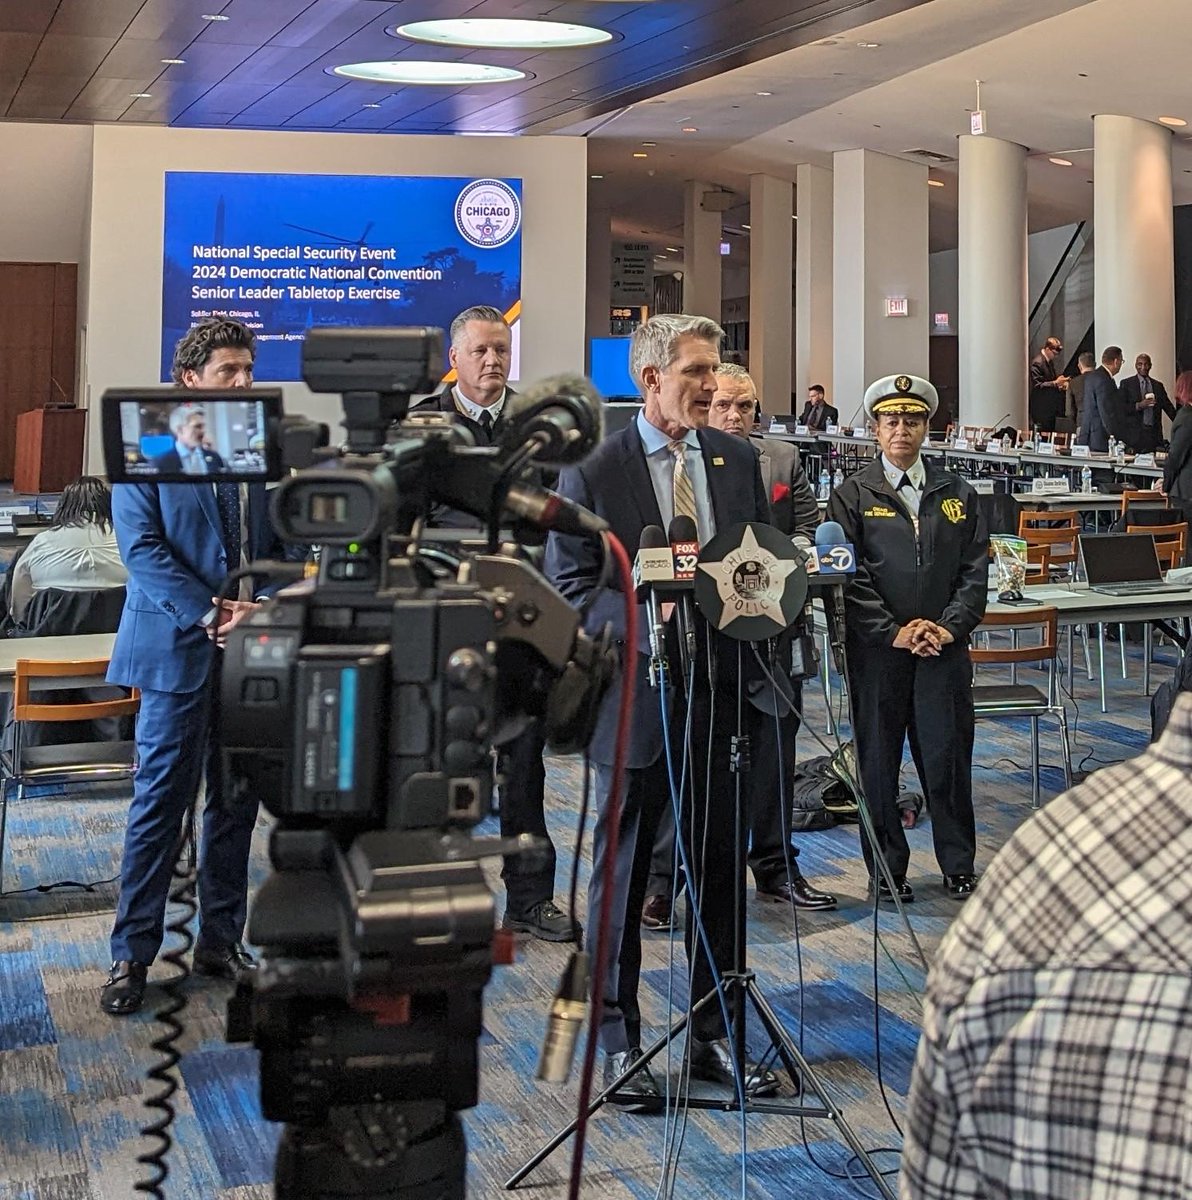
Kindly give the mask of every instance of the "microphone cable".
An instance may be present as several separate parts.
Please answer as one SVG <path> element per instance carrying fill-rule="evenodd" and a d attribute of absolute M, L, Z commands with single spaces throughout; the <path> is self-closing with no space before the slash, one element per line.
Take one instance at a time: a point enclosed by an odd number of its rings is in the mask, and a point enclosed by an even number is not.
<path fill-rule="evenodd" d="M 631 676 L 623 669 L 619 702 L 614 760 L 608 806 L 608 826 L 604 886 L 596 928 L 590 1025 L 585 1047 L 577 1105 L 577 1118 L 567 1192 L 568 1200 L 578 1200 L 582 1179 L 582 1170 L 596 1053 L 604 1007 L 604 988 L 609 956 L 609 929 L 611 914 L 613 872 L 619 835 L 621 800 L 628 756 L 634 692 Z M 625 601 L 625 635 L 626 655 L 636 655 L 638 617 L 629 558 L 624 546 L 610 530 L 600 534 L 605 554 L 615 560 Z M 595 914 L 589 914 L 590 925 Z"/>

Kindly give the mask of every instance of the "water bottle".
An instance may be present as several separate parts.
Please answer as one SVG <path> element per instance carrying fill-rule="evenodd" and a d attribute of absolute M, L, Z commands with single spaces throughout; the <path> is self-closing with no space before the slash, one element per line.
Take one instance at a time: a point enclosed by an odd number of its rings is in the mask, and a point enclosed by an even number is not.
<path fill-rule="evenodd" d="M 1004 434 L 1001 443 L 1002 452 L 1005 454 L 1009 454 L 1012 448 L 1011 444 L 1011 440 L 1008 434 Z"/>
<path fill-rule="evenodd" d="M 829 498 L 831 482 L 826 466 L 823 466 L 818 478 L 818 498 L 825 501 Z"/>
<path fill-rule="evenodd" d="M 1087 495 L 1092 494 L 1093 490 L 1092 479 L 1092 472 L 1089 466 L 1085 465 L 1081 472 L 1081 492 Z"/>
<path fill-rule="evenodd" d="M 833 488 L 838 488 L 843 484 L 844 480 L 843 472 L 839 467 L 834 471 L 833 482 Z"/>

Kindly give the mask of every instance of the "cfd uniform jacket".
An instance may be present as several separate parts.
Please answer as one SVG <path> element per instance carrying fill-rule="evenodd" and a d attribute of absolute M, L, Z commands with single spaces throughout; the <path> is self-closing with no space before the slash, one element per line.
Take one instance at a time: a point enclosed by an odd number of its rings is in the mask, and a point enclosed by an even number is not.
<path fill-rule="evenodd" d="M 925 461 L 926 478 L 920 504 L 918 537 L 909 511 L 886 480 L 880 458 L 844 481 L 834 492 L 828 504 L 827 518 L 838 521 L 856 552 L 856 575 L 845 591 L 848 638 L 863 644 L 891 645 L 900 627 L 915 618 L 927 618 L 943 626 L 962 645 L 984 616 L 987 601 L 988 537 L 977 494 L 968 482 Z"/>

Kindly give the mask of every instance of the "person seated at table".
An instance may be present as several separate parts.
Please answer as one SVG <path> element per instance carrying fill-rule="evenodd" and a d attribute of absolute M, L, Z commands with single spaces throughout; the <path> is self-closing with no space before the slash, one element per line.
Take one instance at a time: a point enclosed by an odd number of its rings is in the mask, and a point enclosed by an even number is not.
<path fill-rule="evenodd" d="M 10 567 L 8 587 L 8 613 L 13 629 L 34 632 L 29 623 L 36 595 L 47 590 L 76 593 L 123 587 L 129 575 L 121 559 L 112 524 L 111 491 L 104 480 L 94 476 L 82 476 L 64 489 L 50 526 L 36 535 Z M 46 614 L 34 614 L 40 617 L 43 622 Z M 55 633 L 72 631 L 55 629 Z"/>

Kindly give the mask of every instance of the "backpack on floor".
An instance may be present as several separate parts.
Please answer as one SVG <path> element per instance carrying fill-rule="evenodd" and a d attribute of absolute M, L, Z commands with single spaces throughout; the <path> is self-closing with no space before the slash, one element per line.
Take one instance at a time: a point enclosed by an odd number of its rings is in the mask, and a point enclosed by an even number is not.
<path fill-rule="evenodd" d="M 796 832 L 807 832 L 831 828 L 840 823 L 857 819 L 857 806 L 852 791 L 842 780 L 855 772 L 855 758 L 851 741 L 830 756 L 822 756 L 805 761 L 796 768 L 793 790 L 791 829 Z"/>

